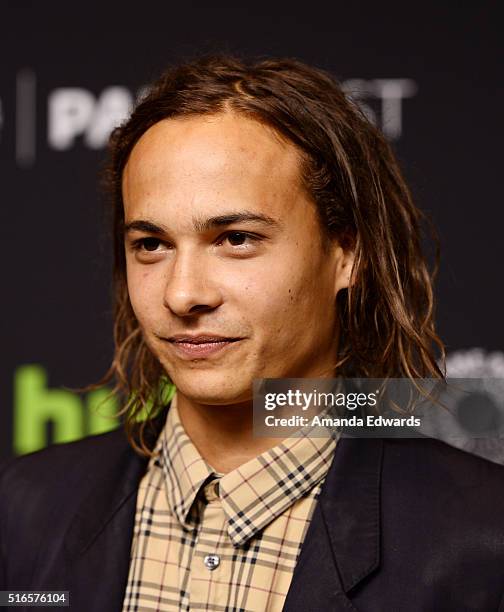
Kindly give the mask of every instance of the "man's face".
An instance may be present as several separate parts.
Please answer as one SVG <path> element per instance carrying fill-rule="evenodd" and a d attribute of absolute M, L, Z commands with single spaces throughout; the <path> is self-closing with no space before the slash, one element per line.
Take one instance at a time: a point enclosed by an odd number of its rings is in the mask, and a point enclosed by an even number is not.
<path fill-rule="evenodd" d="M 147 343 L 181 394 L 192 401 L 209 404 L 229 404 L 251 400 L 253 379 L 269 377 L 314 377 L 333 376 L 338 337 L 335 301 L 337 290 L 348 285 L 351 259 L 336 243 L 324 251 L 315 206 L 301 187 L 299 175 L 300 162 L 296 148 L 279 137 L 272 129 L 242 115 L 226 113 L 164 120 L 151 127 L 134 146 L 123 174 L 123 197 L 125 206 L 127 279 L 131 303 Z"/>

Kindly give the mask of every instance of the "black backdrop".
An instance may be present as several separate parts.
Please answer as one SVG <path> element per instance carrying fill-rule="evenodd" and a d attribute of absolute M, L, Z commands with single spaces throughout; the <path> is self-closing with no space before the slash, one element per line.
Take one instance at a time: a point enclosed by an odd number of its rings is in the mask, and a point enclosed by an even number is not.
<path fill-rule="evenodd" d="M 501 111 L 497 3 L 483 2 L 440 6 L 436 3 L 306 3 L 299 5 L 281 2 L 265 4 L 191 2 L 116 4 L 26 2 L 21 6 L 4 1 L 1 11 L 0 136 L 2 227 L 2 367 L 0 371 L 0 459 L 45 445 L 50 439 L 66 439 L 105 429 L 109 421 L 97 422 L 88 407 L 99 398 L 63 390 L 94 382 L 103 374 L 111 359 L 110 272 L 109 245 L 98 188 L 98 170 L 104 159 L 104 139 L 142 87 L 167 64 L 200 51 L 225 50 L 243 54 L 293 56 L 330 70 L 357 96 L 392 141 L 420 206 L 433 217 L 442 239 L 443 263 L 437 289 L 439 330 L 448 347 L 452 375 L 504 377 L 504 334 L 501 319 L 503 301 L 502 272 L 501 142 L 496 131 Z"/>

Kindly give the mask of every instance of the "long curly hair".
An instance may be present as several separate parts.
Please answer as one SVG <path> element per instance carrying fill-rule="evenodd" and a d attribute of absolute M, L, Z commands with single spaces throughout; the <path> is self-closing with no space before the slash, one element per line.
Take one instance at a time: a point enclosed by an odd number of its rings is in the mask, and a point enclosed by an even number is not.
<path fill-rule="evenodd" d="M 135 450 L 144 455 L 152 454 L 147 432 L 166 403 L 168 379 L 160 364 L 145 343 L 128 296 L 124 247 L 124 213 L 121 185 L 123 170 L 134 145 L 145 131 L 162 119 L 214 114 L 225 111 L 244 114 L 272 127 L 297 147 L 301 158 L 301 178 L 308 193 L 316 204 L 326 245 L 334 237 L 355 250 L 355 281 L 351 287 L 338 293 L 337 304 L 340 327 L 340 339 L 335 372 L 338 376 L 382 378 L 444 378 L 444 347 L 435 330 L 433 284 L 439 261 L 439 246 L 433 227 L 425 216 L 415 205 L 390 145 L 329 73 L 294 59 L 243 59 L 227 55 L 213 55 L 195 58 L 167 69 L 139 102 L 126 122 L 114 130 L 110 138 L 108 163 L 104 176 L 112 214 L 114 249 L 114 328 L 115 350 L 111 367 L 100 383 L 114 382 L 114 393 L 120 395 L 127 434 Z M 421 245 L 427 228 L 435 246 L 434 263 L 430 267 Z"/>

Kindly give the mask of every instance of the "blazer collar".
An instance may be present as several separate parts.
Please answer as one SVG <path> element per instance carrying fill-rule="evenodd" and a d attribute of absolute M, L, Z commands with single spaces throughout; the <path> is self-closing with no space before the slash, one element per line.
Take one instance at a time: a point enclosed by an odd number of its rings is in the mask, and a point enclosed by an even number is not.
<path fill-rule="evenodd" d="M 327 530 L 330 542 L 344 591 L 347 592 L 351 589 L 378 567 L 380 559 L 380 493 L 383 451 L 383 439 L 373 439 L 342 438 L 338 446 L 335 457 L 320 497 L 321 514 Z"/>
<path fill-rule="evenodd" d="M 355 587 L 380 565 L 380 493 L 383 447 L 383 439 L 361 439 L 341 438 L 337 445 L 334 459 L 325 481 L 297 562 L 283 612 L 300 612 L 306 610 L 355 610 L 346 594 Z M 314 589 L 307 589 L 309 584 L 318 586 Z"/>

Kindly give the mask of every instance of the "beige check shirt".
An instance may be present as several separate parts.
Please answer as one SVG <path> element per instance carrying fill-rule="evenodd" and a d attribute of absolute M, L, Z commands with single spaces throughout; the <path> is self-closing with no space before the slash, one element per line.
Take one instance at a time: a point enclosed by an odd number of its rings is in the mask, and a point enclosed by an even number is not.
<path fill-rule="evenodd" d="M 323 482 L 333 458 L 336 442 L 333 437 L 313 438 L 305 436 L 285 439 L 282 443 L 224 475 L 216 473 L 201 456 L 185 432 L 180 420 L 174 398 L 151 460 L 139 488 L 128 580 L 122 612 L 150 610 L 177 611 L 201 610 L 216 611 L 278 611 L 282 609 L 301 547 Z"/>

